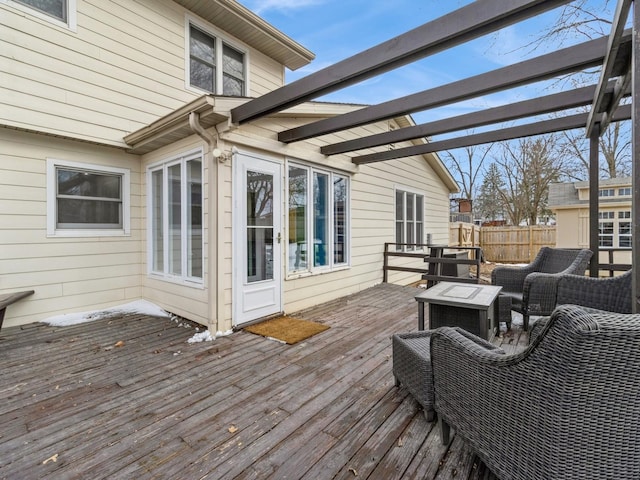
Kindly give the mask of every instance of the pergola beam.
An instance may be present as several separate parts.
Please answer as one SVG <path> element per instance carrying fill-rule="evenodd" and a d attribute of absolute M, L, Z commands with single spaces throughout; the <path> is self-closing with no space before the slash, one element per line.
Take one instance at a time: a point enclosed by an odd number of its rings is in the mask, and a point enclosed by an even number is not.
<path fill-rule="evenodd" d="M 638 3 L 634 2 L 633 14 L 632 73 L 633 80 L 632 85 L 632 94 L 633 116 L 631 133 L 632 139 L 632 264 L 633 268 L 632 279 L 632 305 L 633 313 L 640 313 L 640 9 Z"/>
<path fill-rule="evenodd" d="M 562 111 L 572 108 L 589 105 L 593 100 L 597 85 L 592 85 L 571 90 L 479 111 L 382 133 L 322 146 L 320 152 L 326 155 L 334 155 L 369 148 L 452 132 L 554 112 Z M 610 94 L 615 93 L 613 80 L 606 91 Z"/>
<path fill-rule="evenodd" d="M 608 37 L 600 38 L 576 45 L 482 74 L 390 101 L 367 107 L 351 112 L 280 132 L 278 138 L 281 142 L 289 143 L 323 135 L 415 112 L 446 105 L 502 90 L 519 86 L 600 65 L 605 57 Z"/>
<path fill-rule="evenodd" d="M 240 124 L 293 106 L 364 80 L 438 52 L 479 37 L 520 21 L 568 3 L 571 0 L 478 0 L 466 6 L 344 60 L 266 94 L 231 110 L 232 122 Z"/>
<path fill-rule="evenodd" d="M 621 97 L 614 97 L 608 106 L 604 104 L 605 92 L 606 86 L 613 75 L 614 69 L 618 58 L 618 54 L 622 41 L 626 19 L 628 18 L 632 0 L 619 0 L 617 4 L 607 48 L 607 53 L 604 60 L 601 73 L 586 127 L 586 137 L 590 138 L 596 122 L 596 116 L 602 112 L 606 113 L 604 120 L 608 124 L 608 119 L 617 107 Z M 599 129 L 599 135 L 603 134 L 607 124 L 601 124 Z M 625 77 L 628 70 L 623 73 Z"/>
<path fill-rule="evenodd" d="M 352 162 L 359 165 L 418 155 L 471 146 L 544 134 L 584 127 L 588 118 L 588 113 L 584 113 L 528 124 L 449 139 L 403 148 L 368 154 L 352 158 Z M 613 122 L 631 119 L 631 105 L 623 105 L 617 110 L 613 117 Z"/>

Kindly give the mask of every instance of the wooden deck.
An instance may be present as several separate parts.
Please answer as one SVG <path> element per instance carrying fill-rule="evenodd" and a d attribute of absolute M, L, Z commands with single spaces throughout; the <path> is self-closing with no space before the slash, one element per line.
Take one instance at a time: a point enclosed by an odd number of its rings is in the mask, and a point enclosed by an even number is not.
<path fill-rule="evenodd" d="M 456 436 L 448 448 L 441 446 L 436 423 L 428 423 L 411 395 L 393 385 L 390 335 L 417 329 L 416 289 L 385 284 L 302 312 L 295 316 L 329 324 L 331 329 L 291 347 L 243 331 L 211 342 L 187 344 L 194 331 L 165 318 L 129 315 L 67 327 L 53 327 L 41 324 L 7 328 L 0 331 L 0 478 L 183 479 L 473 479 L 490 478 L 489 473 Z M 521 348 L 526 336 L 515 330 L 496 340 L 509 349 Z"/>

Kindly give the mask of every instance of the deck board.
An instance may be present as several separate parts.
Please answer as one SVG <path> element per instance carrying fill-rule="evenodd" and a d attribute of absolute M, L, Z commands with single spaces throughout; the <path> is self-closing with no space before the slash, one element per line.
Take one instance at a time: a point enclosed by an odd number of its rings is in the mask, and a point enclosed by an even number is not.
<path fill-rule="evenodd" d="M 159 478 L 262 479 L 492 479 L 491 474 L 456 435 L 449 446 L 441 446 L 437 424 L 427 422 L 420 407 L 403 388 L 395 388 L 392 372 L 390 335 L 417 329 L 417 289 L 386 284 L 294 314 L 298 318 L 323 322 L 332 328 L 298 344 L 286 345 L 241 331 L 209 342 L 190 344 L 186 341 L 196 332 L 172 320 L 141 315 L 124 315 L 68 327 L 53 327 L 42 324 L 5 328 L 0 333 L 0 359 L 3 365 L 0 387 L 0 478 L 75 478 L 144 479 Z M 527 334 L 514 329 L 493 340 L 509 351 L 520 350 L 526 342 Z"/>

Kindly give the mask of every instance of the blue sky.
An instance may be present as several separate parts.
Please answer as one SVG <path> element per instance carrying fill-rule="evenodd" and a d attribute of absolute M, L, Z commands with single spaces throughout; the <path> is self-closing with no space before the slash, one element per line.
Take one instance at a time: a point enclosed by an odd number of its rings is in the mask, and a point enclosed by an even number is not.
<path fill-rule="evenodd" d="M 369 48 L 472 2 L 468 0 L 397 0 L 390 2 L 371 0 L 239 0 L 247 7 L 316 54 L 316 59 L 308 66 L 293 72 L 287 72 L 287 81 L 295 80 Z M 340 102 L 374 104 L 441 85 L 545 53 L 542 49 L 532 52 L 525 47 L 558 17 L 559 9 L 552 11 L 495 33 L 405 66 L 383 75 L 329 95 L 322 99 Z M 530 98 L 548 92 L 549 84 L 545 83 L 507 91 L 467 101 L 459 104 L 414 114 L 414 118 L 420 122 Z M 605 11 L 606 0 L 590 0 L 594 12 Z M 609 1 L 605 16 L 611 18 L 615 2 Z M 569 38 L 566 45 L 586 40 L 583 38 Z"/>

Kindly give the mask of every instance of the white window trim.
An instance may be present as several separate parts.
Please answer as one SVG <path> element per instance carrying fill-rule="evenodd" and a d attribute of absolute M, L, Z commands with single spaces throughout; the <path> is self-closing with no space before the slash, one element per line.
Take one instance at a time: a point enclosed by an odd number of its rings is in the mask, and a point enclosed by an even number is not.
<path fill-rule="evenodd" d="M 248 46 L 230 37 L 224 32 L 213 27 L 205 21 L 191 15 L 185 15 L 184 41 L 185 53 L 185 88 L 190 91 L 200 94 L 204 93 L 214 95 L 223 96 L 222 92 L 223 80 L 223 70 L 220 65 L 216 64 L 216 87 L 220 90 L 216 92 L 210 92 L 191 85 L 190 80 L 190 25 L 194 26 L 211 36 L 216 38 L 216 62 L 222 59 L 222 46 L 219 41 L 241 52 L 244 56 L 244 67 L 245 71 L 244 88 L 243 96 L 249 96 L 250 88 L 249 80 L 250 76 L 249 68 L 250 62 L 250 55 Z"/>
<path fill-rule="evenodd" d="M 8 5 L 16 9 L 43 20 L 70 30 L 77 33 L 77 0 L 66 0 L 67 10 L 67 22 L 65 22 L 38 10 L 28 5 L 12 0 L 0 0 L 0 4 Z"/>
<path fill-rule="evenodd" d="M 422 213 L 423 237 L 426 236 L 426 192 L 413 188 L 400 185 L 394 185 L 393 202 L 394 207 L 393 211 L 394 241 L 396 241 L 396 221 L 397 223 L 396 214 L 396 198 L 398 191 L 422 196 Z M 404 235 L 406 235 L 406 229 L 407 219 L 404 217 L 403 226 Z M 424 251 L 424 247 L 419 247 L 412 250 L 414 252 L 420 252 Z M 425 243 L 425 238 L 417 239 L 415 243 Z M 409 251 L 406 246 L 402 246 L 398 251 Z M 406 214 L 406 205 L 403 205 L 405 212 Z M 414 227 L 414 233 L 416 233 Z"/>
<path fill-rule="evenodd" d="M 202 148 L 198 148 L 153 163 L 147 166 L 146 174 L 147 216 L 147 275 L 152 278 L 172 283 L 201 289 L 205 289 L 206 265 L 206 259 L 205 250 L 206 246 L 205 235 L 205 202 L 204 191 L 205 156 Z M 202 190 L 203 212 L 202 224 L 203 228 L 202 253 L 203 277 L 199 278 L 154 271 L 152 268 L 153 264 L 153 245 L 152 218 L 153 212 L 152 197 L 152 172 L 162 169 L 166 179 L 167 168 L 174 165 L 198 158 L 201 158 L 203 186 Z M 186 230 L 186 215 L 181 215 L 181 222 L 182 238 L 181 243 L 183 267 L 187 257 L 187 243 L 184 238 Z M 181 204 L 187 206 L 186 175 L 181 175 Z M 168 212 L 163 206 L 163 236 L 167 239 L 168 231 Z M 168 198 L 168 187 L 163 177 L 163 199 Z M 168 249 L 164 247 L 163 256 L 163 265 L 168 265 Z"/>
<path fill-rule="evenodd" d="M 334 175 L 347 179 L 347 194 L 345 219 L 347 223 L 347 231 L 345 235 L 346 249 L 346 262 L 334 264 L 334 249 L 333 245 L 334 233 L 334 197 L 332 188 L 330 193 L 328 209 L 331 215 L 329 225 L 328 237 L 331 242 L 328 255 L 330 259 L 329 265 L 315 267 L 312 260 L 308 260 L 307 269 L 289 271 L 289 260 L 288 243 L 286 247 L 286 264 L 285 268 L 286 274 L 286 281 L 307 276 L 318 275 L 351 269 L 351 234 L 352 230 L 351 207 L 351 176 L 343 172 L 319 168 L 315 165 L 295 159 L 286 161 L 285 168 L 285 205 L 286 215 L 288 219 L 289 193 L 289 167 L 294 166 L 306 169 L 308 186 L 313 184 L 313 173 L 316 172 L 329 175 L 329 184 L 333 185 L 332 180 Z M 307 243 L 313 235 L 313 215 L 307 215 L 306 221 Z M 307 212 L 313 212 L 313 191 L 307 191 Z M 287 219 L 285 223 L 285 238 L 289 238 L 289 223 Z"/>
<path fill-rule="evenodd" d="M 62 160 L 53 158 L 47 158 L 46 173 L 47 217 L 47 237 L 92 237 L 115 236 L 130 236 L 131 212 L 130 189 L 130 170 L 121 168 Z M 55 170 L 58 166 L 84 170 L 99 173 L 117 174 L 122 176 L 122 215 L 123 229 L 60 229 L 56 228 L 57 201 L 56 196 L 57 190 Z"/>

